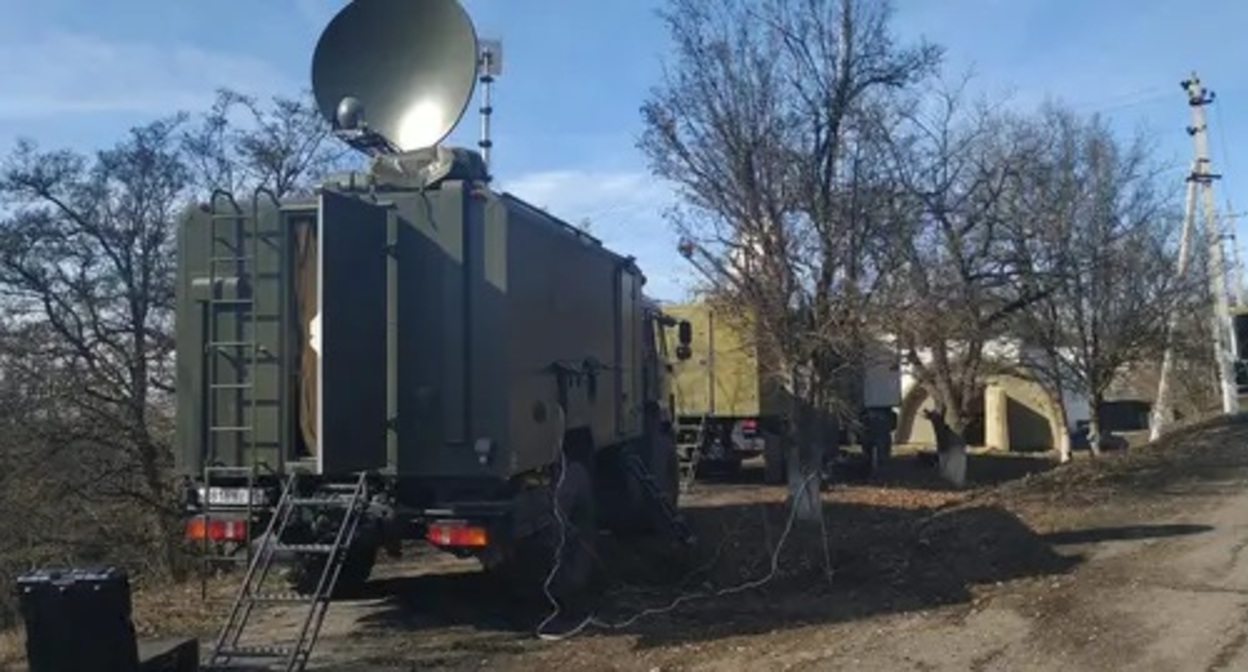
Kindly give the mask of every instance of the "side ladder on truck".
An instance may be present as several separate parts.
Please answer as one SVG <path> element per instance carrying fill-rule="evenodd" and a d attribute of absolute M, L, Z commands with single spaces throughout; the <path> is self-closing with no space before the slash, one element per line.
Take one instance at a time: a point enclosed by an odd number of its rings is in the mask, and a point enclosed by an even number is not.
<path fill-rule="evenodd" d="M 664 497 L 661 488 L 654 478 L 653 473 L 640 456 L 631 452 L 626 460 L 627 466 L 632 475 L 642 487 L 651 503 L 658 508 L 659 517 L 673 539 L 682 544 L 690 545 L 694 543 L 695 539 L 683 516 L 676 507 Z"/>
<path fill-rule="evenodd" d="M 254 502 L 258 466 L 253 462 L 257 445 L 255 426 L 260 400 L 256 390 L 255 363 L 267 352 L 257 339 L 257 326 L 262 316 L 258 314 L 254 289 L 261 236 L 258 211 L 262 195 L 276 204 L 276 195 L 261 186 L 253 193 L 252 213 L 246 213 L 229 191 L 215 189 L 209 203 L 209 239 L 206 312 L 203 327 L 203 366 L 205 389 L 203 416 L 207 460 L 203 472 L 204 493 L 199 521 L 203 538 L 201 582 L 201 598 L 206 598 L 206 580 L 214 565 L 250 563 L 254 506 L 270 506 L 271 502 Z M 238 492 L 241 480 L 248 494 L 246 503 L 214 501 L 218 486 Z M 218 544 L 237 543 L 242 546 L 229 553 L 218 551 Z M 223 314 L 230 316 L 234 322 L 222 324 Z M 222 514 L 214 516 L 214 508 Z"/>
<path fill-rule="evenodd" d="M 338 489 L 308 497 L 299 492 L 297 473 L 291 473 L 286 480 L 282 495 L 272 516 L 261 545 L 249 567 L 229 615 L 202 670 L 271 670 L 302 671 L 310 659 L 348 550 L 354 538 L 368 501 L 367 474 L 361 474 L 354 484 L 330 487 Z M 308 607 L 293 641 L 277 644 L 242 643 L 242 638 L 257 606 L 304 604 Z M 266 592 L 265 583 L 279 554 L 321 554 L 326 558 L 316 588 L 307 596 L 290 591 Z M 300 510 L 335 508 L 344 510 L 333 542 L 325 544 L 294 544 L 282 543 L 287 527 Z"/>

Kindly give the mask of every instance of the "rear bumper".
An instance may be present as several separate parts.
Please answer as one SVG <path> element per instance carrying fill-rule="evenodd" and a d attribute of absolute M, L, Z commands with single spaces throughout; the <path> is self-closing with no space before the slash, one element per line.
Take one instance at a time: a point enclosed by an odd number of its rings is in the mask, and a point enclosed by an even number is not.
<path fill-rule="evenodd" d="M 485 546 L 525 533 L 534 517 L 525 507 L 540 505 L 511 499 L 490 484 L 478 488 L 459 480 L 458 487 L 434 488 L 425 478 L 396 482 L 397 488 L 369 504 L 360 528 L 377 534 L 383 546 L 394 555 L 402 541 L 427 541 L 448 550 L 479 550 Z M 185 501 L 185 538 L 197 542 L 249 542 L 263 535 L 282 493 L 279 482 L 255 488 L 250 509 L 245 483 L 238 483 L 205 489 L 199 480 L 187 482 Z M 447 500 L 446 496 L 457 490 L 468 493 L 476 490 L 482 497 Z"/>

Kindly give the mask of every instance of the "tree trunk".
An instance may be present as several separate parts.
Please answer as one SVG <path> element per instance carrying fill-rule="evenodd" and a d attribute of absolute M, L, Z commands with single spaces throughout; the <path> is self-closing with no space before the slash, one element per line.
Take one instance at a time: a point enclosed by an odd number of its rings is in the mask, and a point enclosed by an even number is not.
<path fill-rule="evenodd" d="M 166 572 L 172 580 L 179 582 L 185 579 L 187 575 L 187 559 L 182 546 L 182 520 L 167 513 L 158 511 L 154 513 L 154 523 L 158 537 L 157 541 L 163 567 L 160 568 Z"/>
<path fill-rule="evenodd" d="M 167 450 L 164 446 L 154 440 L 147 419 L 147 389 L 145 383 L 136 384 L 136 400 L 131 406 L 132 437 L 137 447 L 143 486 L 148 501 L 139 505 L 149 508 L 153 534 L 161 569 L 179 581 L 183 575 L 182 550 L 180 544 L 180 536 L 182 532 L 182 520 L 176 513 L 177 509 L 164 466 Z"/>
<path fill-rule="evenodd" d="M 817 524 L 822 522 L 821 500 L 823 455 L 825 434 L 823 424 L 817 413 L 807 407 L 796 412 L 795 434 L 787 447 L 788 453 L 786 461 L 790 505 L 796 508 L 795 517 L 800 522 Z"/>
<path fill-rule="evenodd" d="M 146 505 L 150 507 L 152 519 L 154 540 L 160 553 L 159 557 L 162 570 L 169 573 L 172 578 L 180 580 L 183 576 L 182 550 L 180 543 L 180 536 L 182 532 L 182 520 L 172 513 L 174 502 L 154 453 L 159 447 L 149 444 L 144 450 L 143 463 L 145 493 L 153 502 Z M 167 502 L 170 508 L 164 508 Z"/>
<path fill-rule="evenodd" d="M 1089 415 L 1089 429 L 1088 434 L 1090 454 L 1094 457 L 1099 457 L 1101 454 L 1101 428 L 1099 420 L 1099 412 L 1101 404 L 1101 395 L 1094 393 L 1088 396 L 1091 401 L 1091 407 Z"/>
<path fill-rule="evenodd" d="M 959 488 L 965 486 L 968 456 L 968 447 L 963 435 L 969 423 L 960 414 L 951 412 L 930 411 L 925 413 L 932 424 L 936 438 L 938 458 L 938 469 L 942 478 Z"/>
<path fill-rule="evenodd" d="M 1059 384 L 1055 396 L 1055 404 L 1059 427 L 1054 439 L 1060 465 L 1071 461 L 1071 446 L 1068 416 L 1066 412 L 1064 394 Z"/>

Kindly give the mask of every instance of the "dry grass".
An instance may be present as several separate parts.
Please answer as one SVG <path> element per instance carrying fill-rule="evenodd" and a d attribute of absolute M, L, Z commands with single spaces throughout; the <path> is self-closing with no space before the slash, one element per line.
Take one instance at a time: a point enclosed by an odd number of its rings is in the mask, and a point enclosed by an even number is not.
<path fill-rule="evenodd" d="M 0 632 L 0 670 L 7 670 L 25 660 L 24 641 L 24 631 L 19 628 L 11 631 Z"/>
<path fill-rule="evenodd" d="M 236 594 L 242 573 L 238 572 L 209 579 L 207 586 L 207 599 L 201 598 L 200 582 L 195 580 L 172 586 L 156 584 L 137 588 L 133 594 L 134 620 L 138 637 L 201 636 L 214 632 L 227 612 Z"/>
<path fill-rule="evenodd" d="M 689 601 L 673 612 L 641 620 L 621 633 L 639 647 L 699 646 L 801 623 L 854 621 L 871 615 L 922 610 L 974 600 L 981 587 L 1065 573 L 1072 565 L 1054 553 L 1042 535 L 1052 531 L 1095 527 L 1095 523 L 1161 515 L 1158 493 L 1174 491 L 1195 480 L 1225 479 L 1248 474 L 1248 418 L 1214 420 L 1178 430 L 1157 443 L 1057 467 L 1047 457 L 975 454 L 969 463 L 970 488 L 949 490 L 911 455 L 901 455 L 876 482 L 831 486 L 824 494 L 827 525 L 827 555 L 822 534 L 799 533 L 785 546 L 777 577 L 761 589 Z M 607 542 L 602 554 L 612 571 L 603 616 L 623 618 L 692 590 L 705 593 L 768 574 L 771 555 L 786 521 L 785 489 L 754 484 L 698 484 L 682 502 L 701 541 L 697 559 L 704 572 L 680 582 L 659 574 L 640 550 Z M 444 660 L 448 650 L 471 656 L 483 631 L 498 639 L 497 624 L 476 623 L 486 614 L 507 613 L 511 608 L 473 576 L 441 578 L 411 570 L 427 560 L 419 558 L 379 572 L 394 575 L 377 588 L 394 594 L 394 613 L 368 627 L 380 655 L 387 650 L 405 660 Z M 237 590 L 238 573 L 209 581 L 209 601 L 200 598 L 198 581 L 178 586 L 140 585 L 134 591 L 135 622 L 141 636 L 211 636 Z M 612 636 L 578 641 L 576 656 L 590 662 L 618 643 Z M 22 638 L 15 632 L 0 635 L 0 669 L 21 659 Z M 415 621 L 425 629 L 416 652 L 408 630 Z"/>

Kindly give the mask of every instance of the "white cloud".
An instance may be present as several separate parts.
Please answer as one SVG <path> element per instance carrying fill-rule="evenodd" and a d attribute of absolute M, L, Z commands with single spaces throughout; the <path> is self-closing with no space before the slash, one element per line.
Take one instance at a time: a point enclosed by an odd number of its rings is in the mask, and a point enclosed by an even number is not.
<path fill-rule="evenodd" d="M 190 46 L 167 48 L 153 44 L 107 41 L 93 36 L 60 31 L 45 34 L 28 41 L 8 41 L 0 45 L 0 62 L 22 65 L 0 69 L 0 118 L 16 119 L 60 115 L 95 114 L 109 112 L 159 114 L 185 109 L 202 108 L 210 103 L 217 87 L 228 86 L 247 92 L 295 90 L 298 85 L 266 61 L 244 55 L 210 51 Z"/>
<path fill-rule="evenodd" d="M 605 246 L 620 254 L 634 256 L 647 278 L 646 293 L 654 298 L 678 301 L 684 294 L 692 275 L 687 263 L 676 253 L 677 236 L 663 215 L 666 208 L 673 203 L 674 195 L 664 183 L 643 172 L 618 172 L 560 170 L 539 172 L 499 181 L 497 187 L 537 206 L 570 223 L 580 225 L 585 218 L 589 220 L 591 234 L 603 241 Z"/>

